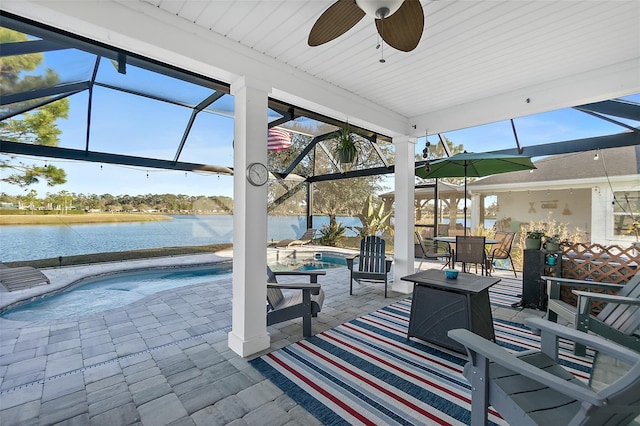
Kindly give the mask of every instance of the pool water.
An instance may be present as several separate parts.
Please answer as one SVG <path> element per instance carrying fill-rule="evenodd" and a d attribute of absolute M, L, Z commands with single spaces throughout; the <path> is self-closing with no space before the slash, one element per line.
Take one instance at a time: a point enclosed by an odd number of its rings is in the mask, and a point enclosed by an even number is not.
<path fill-rule="evenodd" d="M 320 252 L 306 254 L 302 257 L 286 257 L 283 259 L 278 259 L 274 262 L 269 262 L 269 266 L 275 271 L 298 270 L 302 271 L 307 270 L 329 269 L 342 266 L 346 266 L 346 258 L 342 255 L 334 253 Z"/>
<path fill-rule="evenodd" d="M 168 268 L 137 271 L 123 272 L 83 279 L 77 283 L 57 293 L 49 294 L 37 299 L 17 306 L 1 313 L 0 317 L 11 320 L 26 321 L 68 318 L 81 316 L 124 306 L 141 299 L 149 295 L 170 289 L 216 281 L 231 277 L 231 262 L 212 265 L 189 268 Z"/>
<path fill-rule="evenodd" d="M 170 289 L 231 279 L 232 269 L 232 262 L 224 262 L 220 264 L 192 267 L 153 269 L 117 273 L 84 279 L 61 291 L 43 296 L 39 298 L 0 312 L 0 317 L 8 320 L 25 321 L 48 320 L 79 317 L 121 307 L 139 300 L 149 295 Z M 335 268 L 346 264 L 344 257 L 333 255 L 321 255 L 322 259 L 311 258 L 299 259 L 286 259 L 270 265 L 273 270 L 303 270 Z"/>

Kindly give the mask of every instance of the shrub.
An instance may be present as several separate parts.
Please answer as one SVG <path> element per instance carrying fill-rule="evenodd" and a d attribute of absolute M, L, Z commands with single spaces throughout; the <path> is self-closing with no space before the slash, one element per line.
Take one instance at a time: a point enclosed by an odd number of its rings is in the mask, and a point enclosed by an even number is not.
<path fill-rule="evenodd" d="M 335 222 L 329 225 L 324 225 L 320 230 L 320 236 L 319 240 L 321 245 L 335 247 L 339 241 L 343 239 L 345 235 L 346 228 L 340 223 Z"/>
<path fill-rule="evenodd" d="M 525 232 L 518 233 L 516 240 L 511 252 L 513 261 L 516 265 L 516 269 L 522 270 L 523 260 L 523 248 L 525 245 L 524 240 L 530 232 L 542 232 L 543 236 L 546 235 L 557 237 L 559 241 L 570 244 L 580 242 L 587 242 L 584 231 L 577 228 L 573 231 L 570 230 L 566 223 L 551 220 L 547 222 L 530 222 L 522 228 Z"/>
<path fill-rule="evenodd" d="M 358 216 L 362 224 L 362 227 L 355 226 L 351 228 L 356 231 L 360 237 L 365 237 L 369 235 L 379 235 L 387 232 L 391 233 L 392 230 L 389 223 L 392 212 L 385 210 L 384 202 L 376 206 L 372 195 L 369 195 L 364 203 L 362 211 Z"/>

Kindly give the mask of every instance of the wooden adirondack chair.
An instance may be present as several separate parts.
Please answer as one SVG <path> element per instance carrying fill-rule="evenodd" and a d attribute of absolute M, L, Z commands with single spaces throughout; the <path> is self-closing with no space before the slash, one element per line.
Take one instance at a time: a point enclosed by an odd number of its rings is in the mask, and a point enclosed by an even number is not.
<path fill-rule="evenodd" d="M 624 285 L 543 276 L 550 284 L 548 307 L 548 319 L 555 322 L 558 315 L 575 324 L 576 329 L 583 331 L 590 331 L 640 352 L 640 274 L 636 274 Z M 560 299 L 560 286 L 568 286 L 580 288 L 617 291 L 616 295 L 579 290 L 572 290 L 578 297 L 577 307 L 568 304 Z M 605 306 L 596 316 L 591 315 L 592 301 L 606 302 Z M 577 343 L 574 350 L 576 355 L 585 355 L 585 347 Z"/>
<path fill-rule="evenodd" d="M 464 374 L 472 388 L 471 426 L 486 425 L 488 405 L 492 405 L 510 425 L 621 425 L 630 423 L 640 412 L 640 354 L 596 335 L 586 333 L 538 318 L 527 318 L 524 323 L 541 332 L 541 351 L 533 350 L 512 354 L 496 344 L 464 329 L 450 330 L 447 335 L 465 346 L 469 355 L 469 361 L 464 368 Z M 612 383 L 606 383 L 601 388 L 588 386 L 562 367 L 558 361 L 559 337 L 578 342 L 630 366 L 624 374 Z M 599 376 L 599 368 L 606 368 L 610 366 L 596 362 L 591 377 Z"/>
<path fill-rule="evenodd" d="M 384 282 L 385 286 L 385 299 L 387 295 L 388 280 L 387 276 L 391 266 L 392 260 L 386 257 L 385 252 L 385 242 L 382 238 L 375 236 L 367 236 L 361 240 L 360 247 L 360 254 L 352 256 L 346 258 L 347 264 L 350 271 L 350 295 L 352 295 L 353 283 L 354 280 L 359 283 L 362 281 L 371 281 Z M 355 266 L 354 262 L 357 257 L 358 261 L 356 270 Z"/>
<path fill-rule="evenodd" d="M 323 291 L 318 281 L 318 275 L 326 275 L 326 271 L 311 270 L 309 271 L 283 271 L 273 272 L 271 268 L 267 267 L 268 282 L 267 287 L 267 326 L 297 318 L 303 318 L 303 337 L 310 337 L 312 334 L 312 317 L 316 317 L 321 310 L 325 296 Z M 278 283 L 277 276 L 307 276 L 310 282 L 296 283 Z M 288 291 L 286 296 L 282 291 L 283 289 L 288 290 L 300 290 L 298 291 Z"/>

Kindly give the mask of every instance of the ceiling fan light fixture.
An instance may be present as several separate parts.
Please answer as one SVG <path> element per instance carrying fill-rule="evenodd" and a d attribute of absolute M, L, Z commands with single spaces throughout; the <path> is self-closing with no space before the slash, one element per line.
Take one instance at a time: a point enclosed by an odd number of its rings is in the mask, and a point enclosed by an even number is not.
<path fill-rule="evenodd" d="M 374 18 L 379 19 L 383 19 L 388 17 L 392 15 L 401 7 L 404 0 L 356 0 L 356 4 L 368 15 Z"/>
<path fill-rule="evenodd" d="M 344 34 L 356 25 L 367 15 L 374 20 L 378 34 L 387 45 L 403 52 L 410 52 L 416 48 L 422 36 L 424 27 L 424 12 L 419 0 L 337 0 L 321 14 L 311 29 L 308 39 L 308 46 L 318 46 L 329 42 Z"/>

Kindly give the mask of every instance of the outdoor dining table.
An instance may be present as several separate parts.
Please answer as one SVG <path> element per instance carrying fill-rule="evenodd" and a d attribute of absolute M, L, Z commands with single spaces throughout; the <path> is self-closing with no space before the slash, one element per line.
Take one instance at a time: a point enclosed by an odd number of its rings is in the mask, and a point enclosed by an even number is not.
<path fill-rule="evenodd" d="M 456 236 L 442 236 L 440 237 L 436 237 L 435 236 L 434 241 L 445 242 L 452 244 L 452 243 L 455 244 L 456 242 Z M 485 244 L 488 245 L 496 244 L 500 242 L 499 240 L 486 238 L 488 239 L 485 239 Z"/>
<path fill-rule="evenodd" d="M 435 237 L 433 241 L 444 242 L 451 244 L 455 244 L 456 242 L 456 236 L 443 236 L 439 237 Z M 495 239 L 487 239 L 489 238 L 485 239 L 485 245 L 489 245 L 496 244 L 500 243 L 500 241 Z M 450 248 L 450 252 L 451 258 L 450 263 L 451 267 L 455 267 L 454 257 L 455 257 L 453 252 L 454 250 Z"/>

